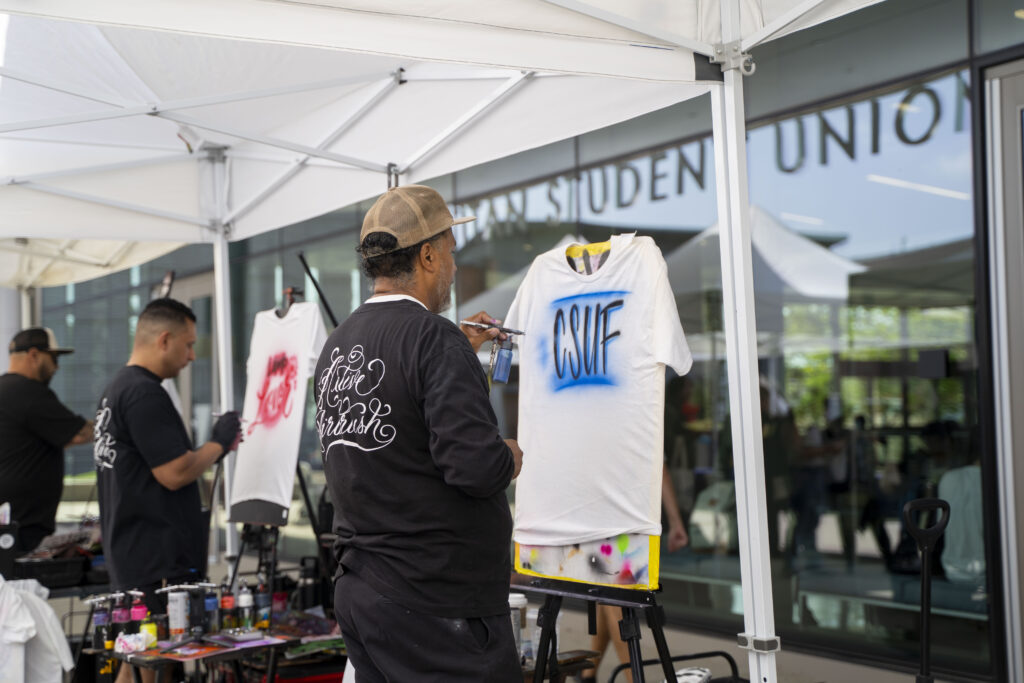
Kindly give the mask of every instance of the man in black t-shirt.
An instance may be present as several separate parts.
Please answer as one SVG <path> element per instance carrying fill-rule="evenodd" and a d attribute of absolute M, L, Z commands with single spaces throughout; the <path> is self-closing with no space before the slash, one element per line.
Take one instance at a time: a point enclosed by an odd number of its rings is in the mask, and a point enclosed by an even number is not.
<path fill-rule="evenodd" d="M 141 589 L 153 614 L 166 612 L 154 591 L 161 586 L 202 579 L 205 574 L 207 530 L 196 481 L 204 471 L 236 447 L 240 436 L 240 421 L 235 411 L 224 414 L 213 427 L 211 440 L 195 449 L 181 419 L 161 381 L 175 376 L 194 359 L 195 317 L 191 309 L 176 300 L 165 298 L 151 301 L 139 316 L 132 353 L 127 365 L 121 368 L 101 394 L 96 417 L 94 456 L 96 462 L 103 543 L 112 587 L 116 590 Z M 122 667 L 117 680 L 131 681 L 130 667 Z M 153 676 L 152 670 L 142 670 L 144 678 Z"/>
<path fill-rule="evenodd" d="M 498 329 L 459 328 L 437 314 L 448 306 L 455 270 L 452 225 L 456 223 L 438 192 L 416 185 L 392 188 L 376 202 L 364 219 L 359 248 L 365 274 L 373 280 L 374 294 L 329 337 L 315 369 L 316 418 L 335 515 L 339 568 L 335 596 L 335 612 L 359 681 L 522 682 L 509 616 L 511 518 L 504 491 L 519 471 L 523 455 L 515 441 L 501 439 L 488 397 L 487 381 L 475 353 L 484 341 L 499 337 Z M 496 322 L 483 311 L 471 319 L 488 325 Z"/>
<path fill-rule="evenodd" d="M 9 371 L 0 377 L 0 503 L 10 502 L 12 521 L 19 523 L 15 549 L 21 552 L 32 551 L 43 538 L 54 532 L 56 511 L 63 491 L 64 448 L 91 440 L 93 425 L 83 417 L 72 412 L 60 402 L 48 385 L 58 368 L 58 356 L 74 352 L 69 348 L 60 348 L 50 328 L 30 328 L 17 333 L 9 344 Z"/>

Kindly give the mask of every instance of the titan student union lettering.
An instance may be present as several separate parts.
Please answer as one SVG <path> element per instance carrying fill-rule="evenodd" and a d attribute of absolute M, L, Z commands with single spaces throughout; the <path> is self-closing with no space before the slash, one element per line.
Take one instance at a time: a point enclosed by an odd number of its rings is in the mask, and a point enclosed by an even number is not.
<path fill-rule="evenodd" d="M 531 223 L 553 227 L 574 222 L 578 218 L 595 217 L 636 206 L 643 207 L 678 198 L 696 196 L 709 190 L 713 175 L 711 137 L 704 137 L 661 148 L 645 155 L 579 169 L 574 173 L 560 175 L 536 185 L 465 202 L 465 212 L 480 217 L 477 222 L 456 226 L 456 238 L 459 245 L 525 233 Z M 842 157 L 851 160 L 881 154 L 886 144 L 918 146 L 931 142 L 942 125 L 957 133 L 966 132 L 970 93 L 965 74 L 955 74 L 953 87 L 946 92 L 932 84 L 915 84 L 896 96 L 887 95 L 826 110 L 803 113 L 767 124 L 771 134 L 775 170 L 788 176 L 813 167 L 826 168 Z"/>

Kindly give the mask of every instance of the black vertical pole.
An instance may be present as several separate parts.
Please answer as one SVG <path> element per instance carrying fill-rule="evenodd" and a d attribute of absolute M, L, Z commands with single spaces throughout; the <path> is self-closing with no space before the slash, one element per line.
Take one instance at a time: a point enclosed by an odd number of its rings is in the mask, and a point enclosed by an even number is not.
<path fill-rule="evenodd" d="M 630 657 L 631 670 L 634 683 L 645 683 L 642 652 L 640 642 L 641 638 L 639 622 L 635 608 L 627 607 L 622 607 L 622 618 L 619 623 L 621 639 L 627 643 Z"/>
<path fill-rule="evenodd" d="M 930 616 L 931 594 L 931 571 L 932 549 L 926 546 L 923 550 L 922 555 L 921 586 L 921 671 L 917 678 L 917 683 L 932 683 L 933 679 L 930 673 Z"/>
<path fill-rule="evenodd" d="M 338 327 L 338 322 L 317 280 L 313 275 L 305 259 L 303 252 L 299 251 L 298 257 L 307 275 L 310 279 L 319 296 L 320 300 L 334 327 Z"/>

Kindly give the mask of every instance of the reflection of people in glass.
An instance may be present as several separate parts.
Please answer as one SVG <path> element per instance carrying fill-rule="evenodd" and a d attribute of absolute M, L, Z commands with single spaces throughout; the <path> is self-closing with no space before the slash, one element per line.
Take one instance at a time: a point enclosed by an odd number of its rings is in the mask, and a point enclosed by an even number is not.
<path fill-rule="evenodd" d="M 764 459 L 769 547 L 770 553 L 774 556 L 781 554 L 781 545 L 779 535 L 779 515 L 789 507 L 789 465 L 800 448 L 799 436 L 792 411 L 782 398 L 772 393 L 765 380 L 761 380 L 760 395 Z"/>
<path fill-rule="evenodd" d="M 924 447 L 916 451 L 903 463 L 904 485 L 899 503 L 900 510 L 907 501 L 925 497 L 934 497 L 941 477 L 957 462 L 957 449 L 954 438 L 959 426 L 954 420 L 936 420 L 927 424 L 921 431 L 921 437 Z M 891 568 L 894 572 L 905 573 L 917 573 L 920 569 L 920 561 L 917 551 L 917 544 L 905 527 L 901 527 L 900 539 Z M 945 538 L 940 541 L 936 553 L 941 553 Z M 941 566 L 934 568 L 941 574 Z M 925 525 L 931 524 L 930 519 Z"/>
<path fill-rule="evenodd" d="M 883 524 L 888 512 L 895 516 L 896 512 L 891 498 L 881 485 L 878 475 L 877 438 L 868 430 L 865 415 L 857 415 L 851 441 L 851 465 L 849 498 L 845 500 L 839 495 L 840 519 L 844 551 L 848 562 L 852 561 L 852 554 L 846 550 L 853 547 L 853 518 L 846 518 L 847 506 L 843 504 L 849 502 L 849 511 L 859 510 L 857 525 L 860 530 L 870 528 L 885 564 L 890 565 L 892 553 L 890 540 Z"/>
<path fill-rule="evenodd" d="M 792 540 L 787 553 L 791 561 L 804 552 L 811 562 L 815 562 L 817 526 L 827 503 L 827 486 L 831 463 L 842 457 L 846 447 L 846 439 L 841 422 L 841 415 L 834 400 L 826 399 L 825 405 L 827 424 L 823 429 L 813 425 L 804 436 L 793 473 L 793 488 L 792 505 L 796 517 Z"/>
<path fill-rule="evenodd" d="M 781 552 L 782 545 L 779 533 L 779 516 L 791 506 L 791 467 L 799 465 L 799 459 L 802 448 L 793 412 L 788 403 L 780 394 L 771 388 L 767 379 L 762 377 L 760 381 L 760 402 L 762 426 L 768 534 L 770 554 L 778 556 Z M 731 416 L 726 416 L 719 437 L 719 457 L 723 474 L 730 483 L 734 478 L 732 444 Z"/>
<path fill-rule="evenodd" d="M 696 492 L 695 465 L 695 433 L 691 428 L 691 424 L 698 416 L 701 408 L 692 401 L 694 381 L 688 376 L 672 378 L 669 382 L 666 389 L 664 433 L 664 451 L 665 467 L 664 476 L 676 499 L 678 512 L 684 525 L 688 523 L 693 507 Z"/>
<path fill-rule="evenodd" d="M 986 566 L 984 545 L 980 459 L 976 452 L 970 464 L 948 470 L 940 477 L 937 496 L 950 504 L 950 518 L 944 534 L 944 545 L 941 555 L 941 565 L 948 580 L 955 583 L 964 583 L 984 587 Z"/>
<path fill-rule="evenodd" d="M 831 465 L 831 480 L 829 488 L 838 518 L 843 553 L 848 569 L 853 567 L 855 555 L 855 530 L 867 526 L 869 518 L 882 555 L 887 558 L 890 553 L 889 544 L 882 525 L 882 518 L 877 509 L 869 506 L 869 501 L 878 495 L 875 477 L 875 461 L 874 440 L 866 429 L 866 418 L 862 415 L 856 415 L 853 428 L 846 441 L 846 447 L 842 452 L 833 454 Z"/>

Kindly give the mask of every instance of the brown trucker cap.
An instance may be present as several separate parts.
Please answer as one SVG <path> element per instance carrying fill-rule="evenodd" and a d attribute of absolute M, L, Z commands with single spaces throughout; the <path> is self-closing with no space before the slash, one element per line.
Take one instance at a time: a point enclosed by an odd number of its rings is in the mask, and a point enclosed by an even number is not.
<path fill-rule="evenodd" d="M 360 237 L 360 245 L 370 233 L 383 232 L 396 237 L 397 246 L 389 250 L 376 250 L 363 256 L 378 256 L 412 246 L 440 234 L 454 225 L 475 220 L 475 215 L 454 219 L 441 195 L 432 188 L 420 185 L 408 185 L 389 188 L 387 192 L 380 196 L 364 217 Z"/>

